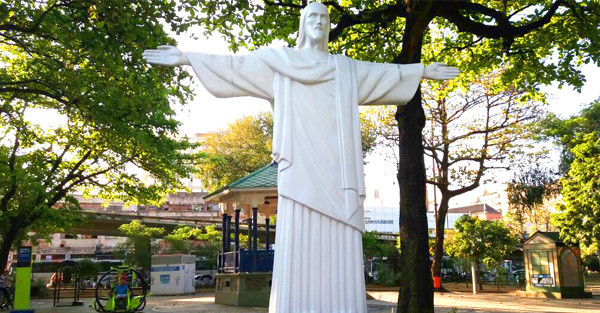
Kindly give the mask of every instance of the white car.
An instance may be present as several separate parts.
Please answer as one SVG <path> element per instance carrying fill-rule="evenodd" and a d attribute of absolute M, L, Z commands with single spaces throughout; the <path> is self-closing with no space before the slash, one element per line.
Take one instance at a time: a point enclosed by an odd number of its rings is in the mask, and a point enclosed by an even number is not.
<path fill-rule="evenodd" d="M 195 286 L 198 287 L 208 287 L 213 285 L 215 281 L 213 276 L 210 274 L 204 274 L 202 275 L 195 275 Z"/>

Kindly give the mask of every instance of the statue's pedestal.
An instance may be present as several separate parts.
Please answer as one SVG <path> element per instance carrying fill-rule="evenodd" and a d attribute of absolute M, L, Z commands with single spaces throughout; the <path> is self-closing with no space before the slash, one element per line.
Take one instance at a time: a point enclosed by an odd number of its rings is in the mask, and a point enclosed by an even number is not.
<path fill-rule="evenodd" d="M 215 303 L 243 307 L 268 307 L 270 294 L 272 273 L 242 273 L 220 274 L 216 275 L 217 282 L 216 284 Z"/>

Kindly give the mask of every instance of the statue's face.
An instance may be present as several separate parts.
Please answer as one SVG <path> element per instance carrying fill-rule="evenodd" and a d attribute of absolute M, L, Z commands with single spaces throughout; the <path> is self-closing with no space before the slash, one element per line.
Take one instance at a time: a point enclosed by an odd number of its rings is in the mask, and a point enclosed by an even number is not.
<path fill-rule="evenodd" d="M 306 13 L 305 22 L 305 33 L 308 40 L 315 41 L 322 41 L 326 39 L 326 35 L 329 31 L 330 23 L 329 19 L 329 15 L 326 7 L 321 5 L 315 5 L 308 8 L 309 11 Z"/>

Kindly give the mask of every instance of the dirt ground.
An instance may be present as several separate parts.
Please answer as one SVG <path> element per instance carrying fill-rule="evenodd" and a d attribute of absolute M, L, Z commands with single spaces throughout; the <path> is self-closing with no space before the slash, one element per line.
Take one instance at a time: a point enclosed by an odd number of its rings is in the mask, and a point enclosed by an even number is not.
<path fill-rule="evenodd" d="M 594 292 L 594 297 L 590 299 L 558 299 L 524 298 L 516 296 L 517 286 L 504 286 L 499 289 L 494 285 L 484 285 L 484 291 L 477 295 L 472 295 L 471 284 L 467 287 L 466 283 L 446 283 L 445 287 L 450 291 L 445 293 L 435 293 L 434 300 L 436 313 L 528 313 L 532 312 L 541 313 L 600 313 L 600 274 L 588 279 L 588 291 Z M 238 308 L 214 304 L 214 295 L 211 289 L 198 289 L 196 295 L 174 296 L 169 297 L 151 296 L 147 298 L 148 304 L 144 312 L 155 312 L 176 313 L 180 312 L 195 313 L 265 313 L 269 310 L 262 308 Z M 368 303 L 368 313 L 395 313 L 396 304 L 398 297 L 397 287 L 382 287 L 368 284 L 367 288 L 370 299 Z M 66 307 L 58 308 L 52 307 L 51 292 L 50 299 L 32 299 L 32 307 L 36 309 L 36 313 L 91 313 L 95 311 L 87 306 L 91 301 L 91 294 L 87 292 L 81 297 L 86 306 L 82 307 Z"/>
<path fill-rule="evenodd" d="M 600 296 L 590 299 L 572 299 L 562 300 L 550 299 L 522 298 L 509 293 L 487 293 L 476 295 L 459 292 L 442 293 L 435 293 L 435 300 L 436 313 L 505 313 L 509 312 L 516 313 L 596 313 L 600 312 Z M 148 304 L 143 312 L 185 313 L 265 313 L 269 310 L 262 308 L 239 308 L 214 304 L 214 295 L 209 293 L 183 296 L 171 296 L 167 297 L 157 296 L 148 297 Z M 394 313 L 398 294 L 394 291 L 368 291 L 373 300 L 368 300 L 368 313 Z M 64 307 L 58 308 L 52 307 L 52 299 L 37 299 L 32 301 L 32 306 L 37 313 L 91 313 L 96 312 L 87 306 L 92 299 L 83 299 L 86 306 L 82 307 Z"/>

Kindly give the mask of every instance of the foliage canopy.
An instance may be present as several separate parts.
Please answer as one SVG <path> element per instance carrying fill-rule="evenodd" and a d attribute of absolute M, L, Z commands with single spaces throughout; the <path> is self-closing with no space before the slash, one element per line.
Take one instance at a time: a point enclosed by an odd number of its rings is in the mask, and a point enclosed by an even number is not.
<path fill-rule="evenodd" d="M 447 252 L 451 255 L 455 257 L 468 259 L 477 262 L 483 262 L 488 269 L 497 268 L 501 260 L 507 255 L 512 252 L 519 242 L 516 238 L 505 225 L 498 221 L 481 220 L 477 218 L 468 215 L 464 215 L 455 222 L 456 233 L 448 239 Z"/>
<path fill-rule="evenodd" d="M 175 140 L 179 124 L 174 117 L 173 105 L 180 105 L 192 97 L 186 71 L 167 68 L 150 68 L 141 57 L 143 49 L 163 43 L 175 43 L 163 30 L 163 21 L 176 28 L 185 21 L 177 15 L 176 3 L 155 0 L 145 1 L 96 1 L 62 0 L 58 1 L 10 1 L 0 5 L 0 97 L 0 226 L 0 237 L 3 243 L 0 253 L 0 267 L 4 265 L 11 243 L 25 239 L 27 232 L 34 228 L 38 237 L 66 229 L 78 216 L 78 202 L 68 194 L 76 192 L 92 193 L 105 199 L 119 198 L 126 201 L 159 204 L 163 194 L 180 187 L 178 177 L 188 175 L 192 170 L 187 156 L 182 152 L 191 146 L 185 141 Z M 138 176 L 143 170 L 159 183 L 147 187 Z"/>
<path fill-rule="evenodd" d="M 263 113 L 253 116 L 245 116 L 230 124 L 226 130 L 207 134 L 202 139 L 200 157 L 198 164 L 198 174 L 206 189 L 212 190 L 222 187 L 239 179 L 255 171 L 271 162 L 271 151 L 273 128 L 273 121 L 271 113 Z"/>

